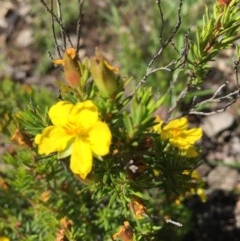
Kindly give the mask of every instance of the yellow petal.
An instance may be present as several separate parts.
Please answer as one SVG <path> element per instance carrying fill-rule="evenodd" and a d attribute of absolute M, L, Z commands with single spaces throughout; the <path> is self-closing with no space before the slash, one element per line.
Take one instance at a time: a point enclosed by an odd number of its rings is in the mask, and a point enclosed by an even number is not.
<path fill-rule="evenodd" d="M 187 118 L 183 117 L 184 118 L 176 119 L 171 121 L 164 127 L 162 131 L 161 136 L 163 140 L 169 139 L 170 143 L 174 146 L 178 147 L 179 149 L 186 150 L 190 148 L 197 141 L 201 138 L 202 134 L 202 129 L 200 128 L 194 128 L 188 129 L 188 123 Z"/>
<path fill-rule="evenodd" d="M 93 129 L 90 131 L 89 135 L 89 139 L 93 153 L 97 156 L 101 156 L 105 155 L 109 153 L 109 149 L 111 142 L 111 133 L 109 128 L 106 123 L 99 121 L 97 121 Z"/>
<path fill-rule="evenodd" d="M 55 65 L 64 65 L 64 60 L 62 59 L 56 59 L 52 61 Z"/>
<path fill-rule="evenodd" d="M 65 150 L 68 145 L 69 147 L 69 145 L 73 139 L 73 137 L 69 135 L 67 135 L 64 129 L 60 127 L 50 126 L 43 130 L 42 134 L 38 134 L 35 138 L 35 142 L 38 146 L 38 150 L 39 154 L 45 154 L 47 155 L 54 152 L 57 152 Z"/>
<path fill-rule="evenodd" d="M 207 196 L 205 190 L 202 188 L 197 188 L 196 194 L 197 192 L 197 194 L 200 198 L 202 202 L 206 202 L 207 200 Z"/>
<path fill-rule="evenodd" d="M 71 59 L 72 59 L 76 58 L 77 54 L 76 49 L 72 48 L 67 48 L 69 49 L 66 49 L 65 53 L 63 53 L 69 55 Z M 64 66 L 65 64 L 65 63 L 64 59 L 56 59 L 52 61 L 55 65 L 60 65 Z"/>
<path fill-rule="evenodd" d="M 189 158 L 193 158 L 198 156 L 198 152 L 196 151 L 194 147 L 191 147 L 187 149 L 186 152 L 186 156 Z"/>
<path fill-rule="evenodd" d="M 105 66 L 110 70 L 114 72 L 114 73 L 118 73 L 119 72 L 119 68 L 115 66 L 112 66 L 105 58 L 103 61 Z"/>
<path fill-rule="evenodd" d="M 69 47 L 71 48 L 66 49 L 65 54 L 69 55 L 73 60 L 77 55 L 77 52 L 75 48 Z"/>
<path fill-rule="evenodd" d="M 189 142 L 194 143 L 202 137 L 202 129 L 200 128 L 192 128 L 186 131 L 187 132 L 186 134 L 188 137 Z"/>
<path fill-rule="evenodd" d="M 92 152 L 89 144 L 83 141 L 79 138 L 76 138 L 74 142 L 73 147 L 70 163 L 70 169 L 71 169 L 73 173 L 80 175 L 80 177 L 84 180 L 92 168 L 92 160 L 93 162 Z"/>
<path fill-rule="evenodd" d="M 192 129 L 181 131 L 178 136 L 172 136 L 174 137 L 170 139 L 170 141 L 173 145 L 177 146 L 181 149 L 187 149 L 200 139 L 202 135 L 202 129 L 200 128 L 192 128 Z"/>
<path fill-rule="evenodd" d="M 191 147 L 194 143 L 193 141 L 193 143 L 189 141 L 188 136 L 181 134 L 183 135 L 176 136 L 172 138 L 169 139 L 170 143 L 174 146 L 179 148 L 180 149 L 186 150 L 187 149 Z"/>
<path fill-rule="evenodd" d="M 156 123 L 157 124 L 153 126 L 153 130 L 156 132 L 161 133 L 161 127 L 163 123 L 162 119 L 160 118 L 162 117 L 157 116 L 155 119 Z"/>
<path fill-rule="evenodd" d="M 71 122 L 74 122 L 76 126 L 77 126 L 84 130 L 82 131 L 87 131 L 92 128 L 97 121 L 98 119 L 98 112 L 97 108 L 93 103 L 92 101 L 84 101 L 86 102 L 78 103 L 76 104 L 72 110 L 71 115 Z"/>
<path fill-rule="evenodd" d="M 201 177 L 198 171 L 194 170 L 193 172 L 192 170 L 191 177 L 197 180 L 201 180 Z"/>
<path fill-rule="evenodd" d="M 175 119 L 171 121 L 165 126 L 164 126 L 163 130 L 166 131 L 173 129 L 176 129 L 183 130 L 188 128 L 188 123 L 187 118 L 183 117 L 179 119 Z"/>
<path fill-rule="evenodd" d="M 10 241 L 10 239 L 8 237 L 2 236 L 0 237 L 0 241 Z"/>
<path fill-rule="evenodd" d="M 53 125 L 60 126 L 65 126 L 68 121 L 69 116 L 74 105 L 69 102 L 65 101 L 61 101 L 51 107 L 48 114 L 53 124 Z"/>

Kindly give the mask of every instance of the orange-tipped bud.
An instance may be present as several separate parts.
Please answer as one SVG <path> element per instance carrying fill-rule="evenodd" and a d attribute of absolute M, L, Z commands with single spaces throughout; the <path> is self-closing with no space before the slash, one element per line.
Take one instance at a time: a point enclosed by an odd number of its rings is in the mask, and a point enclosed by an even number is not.
<path fill-rule="evenodd" d="M 116 92 L 119 86 L 118 76 L 116 75 L 118 72 L 118 68 L 110 65 L 109 63 L 100 52 L 96 49 L 96 54 L 95 56 L 91 58 L 91 65 L 90 70 L 94 81 L 102 96 L 108 98 L 114 95 Z"/>
<path fill-rule="evenodd" d="M 231 1 L 232 0 L 217 0 L 218 4 L 221 5 L 226 6 L 224 5 L 228 6 Z"/>
<path fill-rule="evenodd" d="M 67 48 L 65 52 L 63 58 L 64 59 L 58 59 L 53 61 L 54 64 L 63 65 L 64 71 L 65 76 L 66 80 L 70 87 L 75 88 L 79 86 L 82 75 L 79 67 L 79 59 L 77 54 L 76 49 L 72 48 Z"/>

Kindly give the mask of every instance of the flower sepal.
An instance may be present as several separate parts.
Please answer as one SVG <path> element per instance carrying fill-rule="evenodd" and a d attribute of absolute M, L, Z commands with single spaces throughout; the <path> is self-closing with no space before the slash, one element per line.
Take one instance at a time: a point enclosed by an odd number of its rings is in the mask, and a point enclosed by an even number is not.
<path fill-rule="evenodd" d="M 92 57 L 90 61 L 91 63 L 90 69 L 92 77 L 102 97 L 107 98 L 113 97 L 122 86 L 120 81 L 120 77 L 118 74 L 118 68 L 111 65 L 110 64 L 102 54 L 101 52 L 96 49 L 96 53 L 94 57 Z"/>

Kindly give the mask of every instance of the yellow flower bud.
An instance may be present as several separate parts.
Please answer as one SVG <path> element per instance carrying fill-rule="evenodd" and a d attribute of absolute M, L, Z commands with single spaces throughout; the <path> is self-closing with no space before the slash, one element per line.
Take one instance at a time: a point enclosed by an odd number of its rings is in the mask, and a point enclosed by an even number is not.
<path fill-rule="evenodd" d="M 79 62 L 80 62 L 77 54 L 76 49 L 72 48 L 68 48 L 65 52 L 63 58 L 64 59 L 58 59 L 53 61 L 54 64 L 63 65 L 64 69 L 64 72 L 66 80 L 70 87 L 75 88 L 79 86 L 82 75 L 79 66 Z"/>
<path fill-rule="evenodd" d="M 118 78 L 119 77 L 115 74 L 118 73 L 118 68 L 110 65 L 109 63 L 104 57 L 98 50 L 96 50 L 96 54 L 95 56 L 91 58 L 91 66 L 90 68 L 91 74 L 96 85 L 99 90 L 101 95 L 106 98 L 111 97 L 115 94 L 119 86 Z"/>

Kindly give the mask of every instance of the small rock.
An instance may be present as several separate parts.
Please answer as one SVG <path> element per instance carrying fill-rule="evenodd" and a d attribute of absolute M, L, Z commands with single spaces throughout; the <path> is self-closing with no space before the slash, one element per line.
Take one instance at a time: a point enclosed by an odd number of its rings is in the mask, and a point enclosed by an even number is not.
<path fill-rule="evenodd" d="M 227 112 L 223 112 L 221 113 L 217 113 L 206 117 L 203 122 L 202 127 L 203 130 L 206 135 L 210 138 L 216 135 L 222 131 L 227 129 L 231 127 L 233 125 L 234 121 L 234 117 L 231 113 Z"/>
<path fill-rule="evenodd" d="M 0 15 L 0 19 L 6 18 L 4 17 L 8 14 L 7 13 L 10 9 L 14 9 L 14 5 L 10 2 L 1 2 Z"/>
<path fill-rule="evenodd" d="M 211 189 L 221 189 L 227 191 L 232 191 L 235 187 L 238 182 L 238 171 L 225 166 L 217 166 L 216 168 L 211 171 L 207 177 L 207 181 Z"/>
<path fill-rule="evenodd" d="M 234 154 L 239 154 L 240 152 L 240 139 L 237 137 L 233 137 L 231 141 L 231 152 Z"/>
<path fill-rule="evenodd" d="M 197 173 L 198 172 L 201 177 L 203 177 L 207 175 L 211 169 L 209 165 L 202 163 L 204 164 L 202 164 L 196 168 Z"/>
<path fill-rule="evenodd" d="M 32 44 L 33 40 L 33 31 L 29 28 L 25 29 L 24 29 L 20 31 L 15 41 L 15 45 L 20 48 L 24 48 L 27 47 Z"/>

